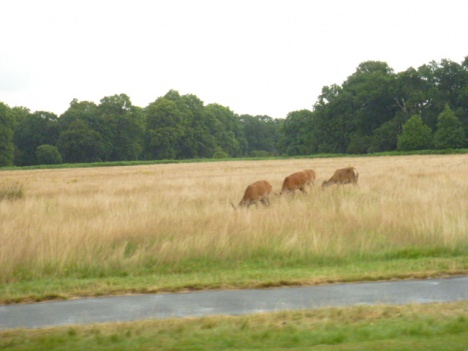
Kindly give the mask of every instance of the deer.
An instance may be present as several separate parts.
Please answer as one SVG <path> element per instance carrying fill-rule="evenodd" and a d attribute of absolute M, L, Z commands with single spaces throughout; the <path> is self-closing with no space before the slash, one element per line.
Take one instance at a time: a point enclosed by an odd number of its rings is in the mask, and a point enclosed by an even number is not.
<path fill-rule="evenodd" d="M 303 172 L 305 173 L 308 179 L 307 181 L 307 185 L 313 185 L 315 181 L 316 177 L 316 174 L 314 170 L 312 169 L 305 169 Z"/>
<path fill-rule="evenodd" d="M 245 207 L 247 208 L 254 203 L 257 208 L 260 201 L 264 206 L 269 207 L 270 203 L 269 197 L 272 191 L 272 186 L 268 181 L 264 180 L 259 180 L 249 185 L 245 190 L 244 195 L 237 207 L 231 202 L 234 209 L 239 208 Z"/>
<path fill-rule="evenodd" d="M 353 167 L 346 167 L 348 168 L 337 169 L 329 180 L 325 181 L 323 181 L 322 186 L 322 188 L 330 186 L 335 184 L 339 185 L 350 184 L 357 185 L 359 174 L 357 170 Z"/>
<path fill-rule="evenodd" d="M 283 182 L 282 189 L 279 195 L 281 195 L 285 193 L 290 193 L 294 194 L 295 190 L 299 190 L 304 193 L 306 194 L 307 193 L 305 189 L 306 186 L 310 180 L 310 178 L 304 171 L 300 171 L 292 174 L 286 177 Z"/>

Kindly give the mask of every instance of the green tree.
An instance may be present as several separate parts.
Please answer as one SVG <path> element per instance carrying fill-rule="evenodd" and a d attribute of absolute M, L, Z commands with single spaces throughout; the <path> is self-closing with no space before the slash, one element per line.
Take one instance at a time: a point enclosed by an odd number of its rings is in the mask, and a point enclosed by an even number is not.
<path fill-rule="evenodd" d="M 411 150 L 420 150 L 430 148 L 432 139 L 432 134 L 431 130 L 422 120 L 418 115 L 413 115 L 403 126 L 402 133 L 398 136 L 397 147 L 398 150 L 408 151 Z"/>
<path fill-rule="evenodd" d="M 58 119 L 56 115 L 52 113 L 44 111 L 37 111 L 33 113 L 21 114 L 16 115 L 21 116 L 17 121 L 14 136 L 15 145 L 17 149 L 15 159 L 15 164 L 20 166 L 37 164 L 36 153 L 37 147 L 44 144 L 56 145 L 59 133 L 59 128 Z"/>
<path fill-rule="evenodd" d="M 176 90 L 170 90 L 165 96 L 161 97 L 146 107 L 146 129 L 145 158 L 168 158 L 172 159 L 203 158 L 211 158 L 218 146 L 232 156 L 241 154 L 245 148 L 243 138 L 242 130 L 234 114 L 228 108 L 215 104 L 204 106 L 202 101 L 196 96 L 191 94 L 181 96 Z"/>
<path fill-rule="evenodd" d="M 97 109 L 98 116 L 105 128 L 101 130 L 101 134 L 111 147 L 111 151 L 108 159 L 112 161 L 127 160 L 134 160 L 138 159 L 143 149 L 144 123 L 144 115 L 142 109 L 132 105 L 130 98 L 124 94 L 120 94 L 106 97 L 100 100 L 100 104 Z"/>
<path fill-rule="evenodd" d="M 452 106 L 458 118 L 462 124 L 464 129 L 465 135 L 467 139 L 465 146 L 468 147 L 468 78 L 467 83 L 463 85 L 463 87 L 459 90 L 458 94 L 457 103 Z M 466 56 L 462 64 L 463 71 L 465 75 L 468 75 L 468 56 Z"/>
<path fill-rule="evenodd" d="M 99 132 L 103 130 L 102 122 L 98 118 L 98 113 L 97 106 L 94 102 L 84 101 L 78 101 L 77 99 L 73 99 L 70 104 L 69 108 L 60 116 L 59 121 L 61 131 L 68 129 L 70 124 L 78 120 L 82 120 L 86 122 L 90 128 Z"/>
<path fill-rule="evenodd" d="M 111 135 L 110 128 L 106 120 L 102 119 L 97 105 L 93 102 L 73 100 L 68 109 L 59 117 L 60 136 L 57 145 L 65 162 L 71 163 L 76 162 L 90 162 L 89 159 L 96 161 L 108 161 L 111 159 L 112 147 L 112 141 L 109 136 Z M 79 145 L 85 144 L 87 140 L 91 140 L 92 144 L 86 152 L 79 151 Z M 76 126 L 84 131 L 83 140 L 79 141 L 80 135 L 73 130 Z M 64 139 L 68 136 L 74 138 L 69 143 Z M 75 157 L 72 152 L 78 152 Z"/>
<path fill-rule="evenodd" d="M 341 109 L 345 112 L 344 116 L 349 119 L 348 123 L 352 126 L 350 131 L 353 136 L 353 143 L 359 143 L 364 144 L 367 137 L 371 136 L 374 129 L 393 118 L 396 111 L 393 98 L 392 89 L 395 79 L 395 75 L 392 68 L 389 67 L 387 63 L 378 61 L 368 61 L 360 64 L 356 70 L 343 84 L 343 94 L 349 94 L 351 98 L 347 106 Z M 364 151 L 366 147 L 360 149 Z"/>
<path fill-rule="evenodd" d="M 310 152 L 310 141 L 311 137 L 308 126 L 312 117 L 312 112 L 309 110 L 301 110 L 299 111 L 294 111 L 289 113 L 281 126 L 280 133 L 281 131 L 281 136 L 278 142 L 279 151 L 283 154 L 290 155 L 304 155 Z"/>
<path fill-rule="evenodd" d="M 389 151 L 396 150 L 397 146 L 398 135 L 401 133 L 402 117 L 401 118 L 398 113 L 397 116 L 391 120 L 384 123 L 379 127 L 375 129 L 368 148 L 368 152 L 372 153 L 384 151 Z"/>
<path fill-rule="evenodd" d="M 268 116 L 261 116 L 241 115 L 239 118 L 243 128 L 248 147 L 247 153 L 251 156 L 261 154 L 277 154 L 276 146 L 278 142 L 278 130 L 279 126 L 274 119 Z"/>
<path fill-rule="evenodd" d="M 395 78 L 391 90 L 395 103 L 398 108 L 398 113 L 402 118 L 403 122 L 407 121 L 412 116 L 416 114 L 420 115 L 424 113 L 431 100 L 435 93 L 434 86 L 432 79 L 432 73 L 426 70 L 424 75 L 421 69 L 417 70 L 411 67 L 405 71 L 398 73 Z"/>
<path fill-rule="evenodd" d="M 180 158 L 180 148 L 183 135 L 183 130 L 182 119 L 179 113 L 175 102 L 164 97 L 160 97 L 155 102 L 151 103 L 145 108 L 146 118 L 146 130 L 145 153 L 145 158 L 150 159 L 175 159 Z"/>
<path fill-rule="evenodd" d="M 13 120 L 11 114 L 11 109 L 6 105 L 0 102 L 0 167 L 5 166 L 10 166 L 13 164 L 14 154 L 13 129 Z"/>
<path fill-rule="evenodd" d="M 36 152 L 36 159 L 38 164 L 58 164 L 62 163 L 62 158 L 59 151 L 57 147 L 52 145 L 46 144 L 37 147 Z"/>
<path fill-rule="evenodd" d="M 205 113 L 203 103 L 199 98 L 194 95 L 189 94 L 181 96 L 176 90 L 171 90 L 163 97 L 158 99 L 147 107 L 146 111 L 147 115 L 147 154 L 153 155 L 159 158 L 169 158 L 185 159 L 203 157 L 207 158 L 212 157 L 216 144 L 214 136 L 209 133 L 209 125 Z"/>
<path fill-rule="evenodd" d="M 465 101 L 467 95 L 468 77 L 467 57 L 461 64 L 443 58 L 440 62 L 432 61 L 428 64 L 419 67 L 418 72 L 429 87 L 425 92 L 426 98 L 420 115 L 423 120 L 432 130 L 436 130 L 437 120 L 439 114 L 444 108 L 445 104 L 449 104 L 456 111 L 460 107 L 466 110 L 468 107 L 468 102 Z M 466 116 L 462 114 L 460 116 L 463 120 Z M 468 118 L 466 121 L 468 123 Z"/>
<path fill-rule="evenodd" d="M 57 144 L 64 161 L 68 163 L 95 162 L 102 162 L 101 155 L 104 155 L 105 144 L 100 133 L 90 128 L 90 127 L 84 120 L 78 119 L 71 123 L 68 129 L 61 132 Z"/>
<path fill-rule="evenodd" d="M 204 109 L 205 122 L 207 125 L 209 133 L 213 136 L 216 144 L 214 152 L 216 153 L 219 147 L 230 156 L 235 157 L 245 154 L 247 147 L 247 143 L 243 129 L 241 119 L 236 116 L 229 108 L 218 104 L 209 104 Z"/>
<path fill-rule="evenodd" d="M 309 136 L 311 144 L 311 153 L 345 153 L 349 142 L 349 135 L 353 128 L 351 121 L 351 109 L 353 97 L 350 93 L 343 90 L 343 88 L 337 85 L 323 87 L 314 108 L 310 121 L 310 131 Z M 290 134 L 295 132 L 291 129 Z M 308 125 L 304 123 L 304 128 Z M 298 129 L 296 133 L 301 133 Z"/>
<path fill-rule="evenodd" d="M 392 91 L 395 75 L 387 63 L 378 61 L 368 61 L 360 64 L 352 75 L 340 86 L 335 84 L 324 88 L 315 105 L 311 115 L 303 126 L 298 125 L 295 131 L 290 131 L 290 135 L 297 134 L 296 138 L 300 136 L 305 149 L 301 152 L 312 153 L 366 153 L 371 144 L 373 131 L 381 125 L 394 117 L 397 108 L 394 101 Z"/>
<path fill-rule="evenodd" d="M 11 107 L 11 113 L 13 120 L 13 140 L 15 145 L 14 158 L 14 165 L 21 166 L 22 160 L 25 154 L 19 148 L 17 144 L 17 135 L 18 127 L 22 125 L 29 117 L 31 113 L 30 110 L 24 107 Z"/>
<path fill-rule="evenodd" d="M 210 124 L 206 114 L 203 102 L 196 96 L 192 94 L 188 94 L 180 97 L 180 98 L 176 103 L 178 106 L 179 112 L 183 118 L 183 130 L 184 136 L 181 145 L 181 158 L 209 158 L 213 155 L 216 144 L 216 139 L 210 132 L 209 124 Z"/>
<path fill-rule="evenodd" d="M 437 130 L 434 135 L 434 146 L 438 149 L 458 148 L 463 147 L 466 140 L 465 133 L 461 122 L 460 122 L 455 114 L 448 104 L 446 104 L 444 110 L 439 114 L 437 124 Z"/>

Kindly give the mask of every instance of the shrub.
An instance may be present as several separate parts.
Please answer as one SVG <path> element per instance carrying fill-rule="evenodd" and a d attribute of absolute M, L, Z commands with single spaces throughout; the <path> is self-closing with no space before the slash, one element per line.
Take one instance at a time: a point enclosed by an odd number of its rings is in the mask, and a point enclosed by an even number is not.
<path fill-rule="evenodd" d="M 61 155 L 56 146 L 51 145 L 47 144 L 43 144 L 43 145 L 38 146 L 36 150 L 36 155 L 37 163 L 40 164 L 58 164 L 62 163 L 62 159 Z"/>
<path fill-rule="evenodd" d="M 460 148 L 464 145 L 465 139 L 465 135 L 464 130 L 462 124 L 458 119 L 455 114 L 447 104 L 443 111 L 439 114 L 437 124 L 437 130 L 434 136 L 434 146 L 438 149 Z"/>
<path fill-rule="evenodd" d="M 432 138 L 432 134 L 431 130 L 422 120 L 418 115 L 414 115 L 403 125 L 403 129 L 402 133 L 398 136 L 397 147 L 398 150 L 408 151 L 413 150 L 420 150 L 427 149 L 431 147 Z"/>
<path fill-rule="evenodd" d="M 220 147 L 219 146 L 215 148 L 214 153 L 212 157 L 213 158 L 220 159 L 229 158 L 230 156 L 229 154 Z"/>

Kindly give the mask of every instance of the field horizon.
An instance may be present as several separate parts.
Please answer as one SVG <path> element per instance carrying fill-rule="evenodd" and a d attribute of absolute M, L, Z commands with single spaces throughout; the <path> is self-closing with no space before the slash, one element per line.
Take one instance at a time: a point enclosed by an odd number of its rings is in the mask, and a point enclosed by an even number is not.
<path fill-rule="evenodd" d="M 311 284 L 344 281 L 393 279 L 468 273 L 468 155 L 401 156 L 208 162 L 87 168 L 1 171 L 0 189 L 21 188 L 21 199 L 0 199 L 0 302 L 7 303 L 111 294 Z M 230 203 L 239 204 L 246 186 L 264 178 L 272 184 L 274 192 L 279 192 L 284 176 L 308 168 L 317 172 L 316 184 L 307 189 L 307 194 L 272 196 L 270 207 L 233 210 Z M 320 184 L 331 176 L 337 168 L 355 166 L 360 173 L 358 187 L 344 186 L 321 189 Z"/>

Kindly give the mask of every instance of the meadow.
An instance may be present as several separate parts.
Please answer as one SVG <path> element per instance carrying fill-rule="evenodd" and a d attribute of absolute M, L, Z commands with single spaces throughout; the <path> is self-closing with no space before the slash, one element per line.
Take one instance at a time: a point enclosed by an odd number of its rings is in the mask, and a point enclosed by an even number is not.
<path fill-rule="evenodd" d="M 464 274 L 468 273 L 468 155 L 435 155 L 207 162 L 66 169 L 6 170 L 0 172 L 0 302 L 8 303 L 111 294 L 137 293 L 199 289 L 238 288 L 327 283 L 345 281 L 393 279 Z M 230 204 L 239 202 L 247 185 L 259 179 L 268 180 L 279 193 L 284 176 L 307 168 L 313 168 L 317 174 L 316 184 L 307 189 L 308 193 L 271 197 L 271 206 L 234 210 Z M 321 182 L 331 176 L 336 168 L 355 166 L 360 174 L 358 187 L 344 186 L 320 189 Z"/>

